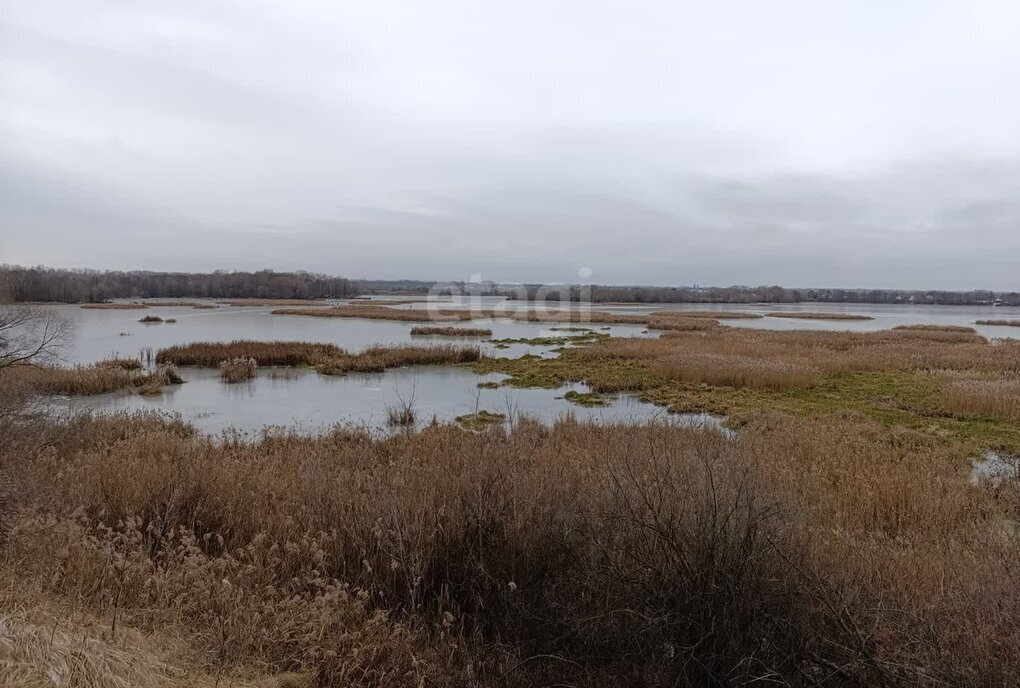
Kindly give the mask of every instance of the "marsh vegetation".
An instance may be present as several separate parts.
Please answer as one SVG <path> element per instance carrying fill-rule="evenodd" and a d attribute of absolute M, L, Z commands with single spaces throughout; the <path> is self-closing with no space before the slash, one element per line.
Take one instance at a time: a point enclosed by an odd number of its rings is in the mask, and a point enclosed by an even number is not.
<path fill-rule="evenodd" d="M 508 337 L 504 346 L 559 346 L 558 355 L 484 356 L 482 345 L 374 345 L 351 351 L 331 343 L 241 340 L 182 344 L 158 350 L 154 371 L 124 355 L 76 368 L 33 359 L 30 337 L 0 358 L 0 617 L 5 654 L 33 660 L 0 663 L 0 682 L 43 685 L 60 666 L 79 666 L 82 684 L 99 688 L 213 686 L 493 686 L 746 685 L 762 680 L 789 686 L 1007 686 L 1020 681 L 1020 599 L 1013 574 L 1020 569 L 1020 475 L 974 480 L 973 460 L 990 451 L 1007 464 L 1020 453 L 1020 340 L 991 341 L 959 326 L 914 327 L 867 333 L 746 329 L 725 326 L 710 313 L 609 314 L 636 319 L 660 336 L 620 338 L 576 324 L 551 337 Z M 536 422 L 520 410 L 475 402 L 474 412 L 431 421 L 413 387 L 383 414 L 390 431 L 340 426 L 326 433 L 202 434 L 181 420 L 154 414 L 52 416 L 32 403 L 33 393 L 90 394 L 127 389 L 144 393 L 181 380 L 173 366 L 201 366 L 216 387 L 234 395 L 256 394 L 257 385 L 222 385 L 216 377 L 250 380 L 262 366 L 308 376 L 387 371 L 407 365 L 460 366 L 458 374 L 502 373 L 482 386 L 548 388 L 586 413 L 623 392 L 676 412 L 707 412 L 726 416 L 727 431 L 672 423 Z"/>

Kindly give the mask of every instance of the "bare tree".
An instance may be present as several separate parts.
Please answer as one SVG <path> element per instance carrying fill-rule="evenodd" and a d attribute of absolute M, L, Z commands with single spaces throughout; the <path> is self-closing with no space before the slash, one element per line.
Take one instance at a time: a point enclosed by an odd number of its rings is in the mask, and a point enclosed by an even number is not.
<path fill-rule="evenodd" d="M 18 455 L 25 455 L 45 441 L 42 419 L 45 413 L 33 401 L 28 385 L 12 374 L 15 366 L 27 366 L 52 360 L 58 349 L 70 335 L 72 329 L 68 320 L 58 317 L 53 310 L 9 302 L 7 284 L 0 280 L 0 542 L 8 532 L 10 515 L 15 511 L 18 492 L 13 466 Z"/>
<path fill-rule="evenodd" d="M 49 361 L 56 357 L 57 351 L 70 337 L 72 330 L 70 322 L 58 316 L 53 310 L 25 304 L 11 303 L 8 297 L 9 291 L 6 284 L 0 284 L 0 371 L 15 365 L 37 364 Z"/>

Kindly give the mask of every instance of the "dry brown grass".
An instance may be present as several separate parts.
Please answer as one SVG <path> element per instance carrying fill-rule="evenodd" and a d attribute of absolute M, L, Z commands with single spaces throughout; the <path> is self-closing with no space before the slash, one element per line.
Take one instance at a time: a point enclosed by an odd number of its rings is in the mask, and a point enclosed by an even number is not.
<path fill-rule="evenodd" d="M 156 357 L 157 363 L 170 363 L 187 366 L 217 367 L 223 361 L 233 359 L 254 359 L 259 366 L 314 366 L 347 355 L 344 350 L 332 344 L 320 343 L 278 341 L 266 342 L 247 340 L 237 340 L 229 342 L 195 342 L 184 345 L 177 345 L 160 350 Z"/>
<path fill-rule="evenodd" d="M 89 303 L 78 306 L 82 309 L 99 310 L 126 310 L 145 309 L 149 307 L 145 304 L 133 303 Z"/>
<path fill-rule="evenodd" d="M 411 328 L 410 334 L 420 336 L 454 336 L 469 337 L 492 336 L 492 330 L 487 328 L 468 328 L 446 327 L 437 327 L 420 326 Z"/>
<path fill-rule="evenodd" d="M 160 390 L 164 385 L 177 384 L 183 382 L 173 365 L 162 365 L 151 371 L 144 371 L 137 367 L 122 367 L 120 360 L 112 365 L 108 360 L 97 364 L 68 367 L 54 366 L 18 366 L 8 374 L 37 393 L 76 396 L 88 396 L 107 393 L 125 389 L 137 389 L 139 393 L 150 394 Z"/>
<path fill-rule="evenodd" d="M 962 413 L 993 417 L 1011 421 L 1020 422 L 1020 375 L 1009 378 L 989 378 L 958 376 L 950 376 L 948 381 L 943 385 L 942 403 L 951 410 Z"/>
<path fill-rule="evenodd" d="M 993 345 L 981 337 L 965 333 L 932 331 L 884 331 L 860 333 L 814 331 L 785 331 L 720 328 L 702 332 L 672 332 L 658 339 L 611 339 L 597 346 L 585 349 L 581 356 L 652 359 L 679 353 L 701 353 L 743 357 L 768 361 L 782 361 L 802 363 L 826 373 L 890 370 L 976 370 L 1009 372 L 1020 370 L 1020 342 L 1004 341 Z"/>
<path fill-rule="evenodd" d="M 223 381 L 229 383 L 238 383 L 247 381 L 254 378 L 258 365 L 254 358 L 235 358 L 222 361 L 219 363 L 220 376 Z"/>
<path fill-rule="evenodd" d="M 1014 685 L 1020 678 L 1020 596 L 1010 572 L 1020 565 L 1020 544 L 1002 519 L 1020 514 L 1020 494 L 970 486 L 967 454 L 926 434 L 886 428 L 850 415 L 811 419 L 765 414 L 750 422 L 733 441 L 714 431 L 662 426 L 603 426 L 563 423 L 550 428 L 527 422 L 474 434 L 443 425 L 382 440 L 350 429 L 321 437 L 275 436 L 254 440 L 193 437 L 178 426 L 124 418 L 83 420 L 56 429 L 47 450 L 9 460 L 23 495 L 5 555 L 23 582 L 92 612 L 111 627 L 172 630 L 191 641 L 205 672 L 230 676 L 247 665 L 267 673 L 301 668 L 319 688 L 347 686 L 710 685 L 746 684 L 764 675 L 784 685 Z"/>
<path fill-rule="evenodd" d="M 694 353 L 677 353 L 657 359 L 654 371 L 670 379 L 696 383 L 705 383 L 718 386 L 749 387 L 765 389 L 782 390 L 809 386 L 819 379 L 820 371 L 809 364 L 790 361 L 774 360 L 750 356 L 706 352 Z"/>
<path fill-rule="evenodd" d="M 847 373 L 905 371 L 978 371 L 999 376 L 1015 375 L 1020 369 L 1020 342 L 1007 341 L 991 344 L 983 338 L 967 333 L 918 330 L 856 333 L 757 330 L 737 328 L 713 328 L 701 331 L 671 331 L 656 339 L 612 339 L 572 352 L 570 358 L 580 363 L 642 362 L 660 376 L 680 382 L 776 390 L 786 390 L 813 385 L 825 376 Z M 633 386 L 624 382 L 622 387 L 599 388 L 602 392 L 646 388 L 644 384 Z M 604 374 L 612 376 L 613 370 L 606 369 Z M 583 374 L 569 379 L 586 379 Z"/>
<path fill-rule="evenodd" d="M 974 324 L 988 326 L 997 326 L 1020 327 L 1020 320 L 991 319 L 993 320 L 979 320 Z"/>
<path fill-rule="evenodd" d="M 766 317 L 784 318 L 814 320 L 873 320 L 873 317 L 864 315 L 843 313 L 815 312 L 792 311 L 766 313 Z"/>
<path fill-rule="evenodd" d="M 317 367 L 319 372 L 328 375 L 341 375 L 352 372 L 367 372 L 378 373 L 390 368 L 420 365 L 446 365 L 477 362 L 482 357 L 479 346 L 471 346 L 447 344 L 424 346 L 372 346 L 359 353 L 339 356 Z"/>

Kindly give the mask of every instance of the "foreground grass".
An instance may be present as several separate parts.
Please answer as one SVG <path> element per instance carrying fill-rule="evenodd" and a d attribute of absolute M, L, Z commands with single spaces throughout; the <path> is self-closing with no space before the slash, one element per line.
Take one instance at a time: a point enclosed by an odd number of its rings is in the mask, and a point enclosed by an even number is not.
<path fill-rule="evenodd" d="M 99 620 L 106 645 L 75 640 L 81 664 L 121 672 L 129 686 L 169 685 L 175 676 L 124 656 L 149 649 L 138 637 L 187 639 L 187 648 L 154 656 L 183 658 L 189 674 L 230 686 L 287 672 L 292 685 L 338 686 L 744 685 L 764 676 L 781 685 L 1014 685 L 1020 678 L 1020 594 L 1008 572 L 1020 565 L 1016 531 L 1002 525 L 1020 513 L 1017 491 L 969 484 L 969 451 L 960 445 L 842 412 L 811 418 L 766 412 L 749 421 L 733 440 L 713 431 L 665 426 L 540 425 L 526 421 L 469 432 L 442 425 L 383 439 L 352 429 L 319 437 L 203 438 L 181 424 L 144 415 L 33 424 L 5 448 L 5 477 L 20 488 L 6 501 L 2 571 L 19 579 L 19 590 Z M 58 622 L 32 645 L 47 661 L 62 654 L 70 641 Z"/>

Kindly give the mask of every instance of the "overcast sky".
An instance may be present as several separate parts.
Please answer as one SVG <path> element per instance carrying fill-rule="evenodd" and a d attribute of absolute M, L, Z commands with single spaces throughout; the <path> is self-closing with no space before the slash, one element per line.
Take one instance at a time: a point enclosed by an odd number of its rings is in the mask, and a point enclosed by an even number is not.
<path fill-rule="evenodd" d="M 1020 289 L 1020 7 L 1015 0 L 681 1 L 658 0 L 422 1 L 0 0 L 0 262 L 126 269 L 306 269 L 356 277 L 572 281 L 587 267 L 594 282 L 613 283 Z"/>

